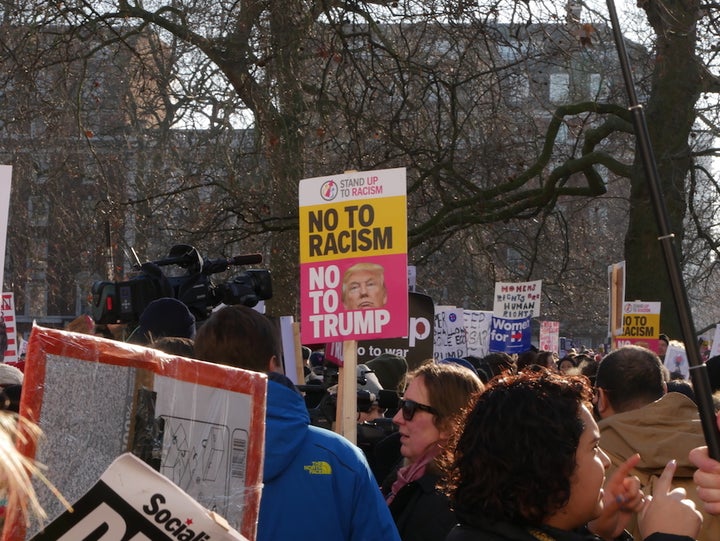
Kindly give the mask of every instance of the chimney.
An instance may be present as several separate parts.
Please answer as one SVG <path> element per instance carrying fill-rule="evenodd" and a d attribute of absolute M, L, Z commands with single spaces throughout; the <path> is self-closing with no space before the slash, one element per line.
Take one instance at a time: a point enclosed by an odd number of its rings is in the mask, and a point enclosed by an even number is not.
<path fill-rule="evenodd" d="M 568 0 L 566 7 L 566 23 L 579 23 L 582 15 L 582 2 L 579 0 Z"/>

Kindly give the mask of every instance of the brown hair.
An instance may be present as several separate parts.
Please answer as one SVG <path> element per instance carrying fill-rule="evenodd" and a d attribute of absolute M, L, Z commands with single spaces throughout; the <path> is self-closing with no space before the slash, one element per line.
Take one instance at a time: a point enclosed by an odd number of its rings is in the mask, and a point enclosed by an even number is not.
<path fill-rule="evenodd" d="M 276 329 L 267 317 L 252 309 L 241 305 L 227 306 L 212 314 L 200 328 L 195 338 L 194 349 L 195 358 L 212 362 L 260 372 L 267 372 L 271 358 L 279 354 L 278 339 Z"/>
<path fill-rule="evenodd" d="M 428 393 L 429 405 L 439 413 L 433 417 L 434 425 L 440 429 L 450 429 L 472 404 L 474 397 L 484 390 L 484 385 L 478 376 L 470 370 L 462 366 L 450 363 L 440 364 L 430 361 L 407 374 L 407 382 L 415 378 L 421 378 Z"/>

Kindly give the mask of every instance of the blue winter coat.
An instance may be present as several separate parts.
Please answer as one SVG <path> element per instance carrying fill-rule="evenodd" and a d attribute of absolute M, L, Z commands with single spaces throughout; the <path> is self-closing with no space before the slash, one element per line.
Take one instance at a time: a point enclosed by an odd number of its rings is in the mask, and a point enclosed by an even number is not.
<path fill-rule="evenodd" d="M 330 431 L 310 425 L 310 420 L 303 398 L 294 390 L 273 381 L 268 381 L 265 454 L 262 497 L 256 541 L 400 541 L 394 522 L 361 450 L 342 437 Z"/>

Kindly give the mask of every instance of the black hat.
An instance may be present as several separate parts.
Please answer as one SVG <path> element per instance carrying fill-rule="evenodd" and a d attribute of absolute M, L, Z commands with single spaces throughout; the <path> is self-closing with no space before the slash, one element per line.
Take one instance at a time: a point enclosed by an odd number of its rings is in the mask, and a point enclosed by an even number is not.
<path fill-rule="evenodd" d="M 178 337 L 194 339 L 195 335 L 195 318 L 184 303 L 174 298 L 167 297 L 154 300 L 148 304 L 139 319 L 139 325 L 135 332 L 138 343 L 145 343 L 161 337 Z"/>
<path fill-rule="evenodd" d="M 376 375 L 383 389 L 397 391 L 399 386 L 408 370 L 408 365 L 406 359 L 401 356 L 389 353 L 385 353 L 365 363 Z"/>

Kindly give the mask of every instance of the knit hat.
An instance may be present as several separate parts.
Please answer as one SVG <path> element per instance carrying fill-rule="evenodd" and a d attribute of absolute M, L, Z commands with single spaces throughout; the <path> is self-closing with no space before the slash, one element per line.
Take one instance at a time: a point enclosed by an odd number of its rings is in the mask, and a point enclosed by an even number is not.
<path fill-rule="evenodd" d="M 317 351 L 311 353 L 309 357 L 309 363 L 311 367 L 322 367 L 324 363 L 325 358 L 324 353 Z"/>
<path fill-rule="evenodd" d="M 384 353 L 366 363 L 367 367 L 371 369 L 376 375 L 383 389 L 397 391 L 408 370 L 408 365 L 405 358 L 394 354 Z"/>
<path fill-rule="evenodd" d="M 174 298 L 166 297 L 155 300 L 148 304 L 139 319 L 139 325 L 135 333 L 139 342 L 144 343 L 160 337 L 170 337 L 195 338 L 195 318 L 184 303 Z"/>
<path fill-rule="evenodd" d="M 476 375 L 479 375 L 477 370 L 470 361 L 461 358 L 449 357 L 436 362 L 439 364 L 455 364 L 462 367 L 466 368 L 472 372 Z"/>
<path fill-rule="evenodd" d="M 24 378 L 23 372 L 14 366 L 4 363 L 0 362 L 0 386 L 4 387 L 12 385 L 22 385 Z"/>

